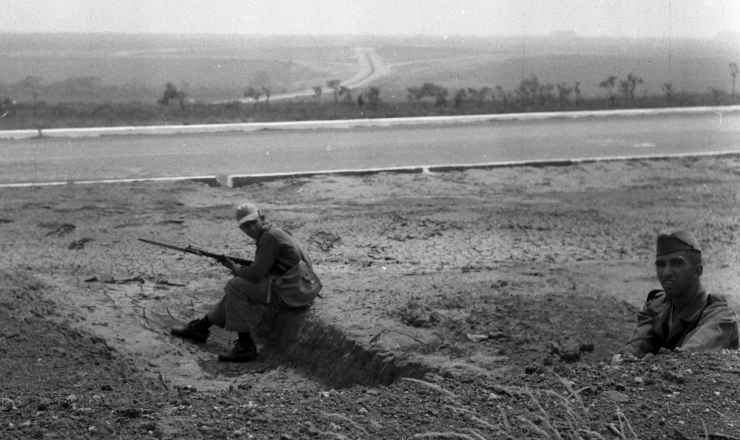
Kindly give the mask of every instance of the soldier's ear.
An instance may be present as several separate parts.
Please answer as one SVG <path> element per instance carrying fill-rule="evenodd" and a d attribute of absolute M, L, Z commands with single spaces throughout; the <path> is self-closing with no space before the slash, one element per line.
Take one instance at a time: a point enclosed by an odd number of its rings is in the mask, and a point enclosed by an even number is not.
<path fill-rule="evenodd" d="M 694 278 L 697 279 L 702 275 L 703 271 L 703 266 L 700 262 L 700 264 L 697 264 L 694 268 Z"/>

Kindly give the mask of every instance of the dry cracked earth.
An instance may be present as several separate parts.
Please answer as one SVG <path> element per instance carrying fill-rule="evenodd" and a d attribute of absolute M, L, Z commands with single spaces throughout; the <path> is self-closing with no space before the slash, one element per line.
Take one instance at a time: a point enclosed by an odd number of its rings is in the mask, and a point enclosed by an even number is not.
<path fill-rule="evenodd" d="M 731 156 L 586 163 L 564 167 L 522 167 L 429 174 L 380 174 L 361 177 L 328 176 L 260 183 L 238 188 L 210 187 L 194 182 L 85 185 L 0 189 L 0 439 L 182 438 L 303 439 L 515 438 L 740 439 L 740 353 L 734 350 L 695 354 L 667 353 L 613 366 L 608 359 L 623 344 L 648 291 L 657 287 L 651 264 L 655 233 L 666 228 L 693 230 L 705 249 L 704 286 L 722 295 L 740 313 L 740 156 Z M 260 358 L 247 364 L 221 364 L 215 357 L 236 336 L 218 330 L 206 345 L 169 337 L 169 328 L 201 315 L 218 299 L 228 271 L 208 259 L 142 244 L 141 237 L 249 258 L 255 248 L 233 224 L 234 206 L 245 201 L 257 202 L 271 222 L 292 231 L 308 250 L 324 283 L 323 298 L 306 312 L 253 311 Z"/>

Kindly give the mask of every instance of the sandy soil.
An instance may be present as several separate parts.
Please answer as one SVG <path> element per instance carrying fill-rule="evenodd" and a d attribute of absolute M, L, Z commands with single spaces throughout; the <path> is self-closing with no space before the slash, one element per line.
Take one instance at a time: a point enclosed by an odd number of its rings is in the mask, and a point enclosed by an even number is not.
<path fill-rule="evenodd" d="M 469 436 L 457 438 L 539 437 L 535 429 L 569 431 L 567 421 L 608 438 L 621 430 L 629 438 L 627 419 L 639 438 L 702 438 L 708 434 L 740 437 L 740 360 L 736 351 L 693 356 L 666 354 L 641 362 L 613 367 L 605 363 L 623 342 L 648 291 L 657 287 L 651 265 L 655 233 L 666 228 L 692 229 L 705 249 L 704 284 L 710 291 L 725 294 L 734 310 L 740 311 L 739 157 L 728 157 L 592 163 L 566 167 L 518 168 L 413 175 L 331 176 L 264 183 L 236 189 L 207 187 L 197 183 L 84 185 L 0 189 L 4 210 L 0 213 L 3 323 L 0 329 L 1 375 L 0 435 L 21 438 L 120 436 L 282 438 L 405 438 L 433 432 Z M 217 331 L 208 344 L 191 344 L 168 336 L 169 327 L 203 314 L 218 298 L 228 273 L 208 260 L 145 245 L 137 237 L 208 249 L 249 258 L 254 248 L 233 224 L 233 206 L 246 200 L 257 202 L 271 221 L 294 232 L 309 251 L 324 282 L 323 298 L 307 313 L 254 312 L 262 355 L 256 363 L 225 366 L 214 359 L 235 335 Z M 538 402 L 551 421 L 537 420 Z M 569 404 L 575 416 L 562 412 Z"/>

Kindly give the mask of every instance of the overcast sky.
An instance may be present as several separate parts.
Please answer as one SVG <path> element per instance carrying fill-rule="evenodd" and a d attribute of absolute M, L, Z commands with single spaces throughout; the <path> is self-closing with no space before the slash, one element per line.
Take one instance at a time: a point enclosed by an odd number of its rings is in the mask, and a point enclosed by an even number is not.
<path fill-rule="evenodd" d="M 543 35 L 555 30 L 574 31 L 581 36 L 715 37 L 720 32 L 740 32 L 740 0 L 310 0 L 0 0 L 0 32 L 65 32 L 261 34 L 316 35 L 345 34 L 392 35 Z"/>

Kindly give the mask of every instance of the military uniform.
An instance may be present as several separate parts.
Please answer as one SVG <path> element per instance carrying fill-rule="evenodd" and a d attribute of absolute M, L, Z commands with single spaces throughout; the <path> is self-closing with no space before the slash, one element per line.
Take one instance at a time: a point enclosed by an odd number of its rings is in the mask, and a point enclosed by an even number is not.
<path fill-rule="evenodd" d="M 700 285 L 690 304 L 678 313 L 669 297 L 661 290 L 651 291 L 643 308 L 638 314 L 638 323 L 624 347 L 620 350 L 620 354 L 630 354 L 640 358 L 648 354 L 657 354 L 662 347 L 670 350 L 697 351 L 728 348 L 729 349 L 740 349 L 740 326 L 736 315 L 722 295 L 708 294 Z"/>

